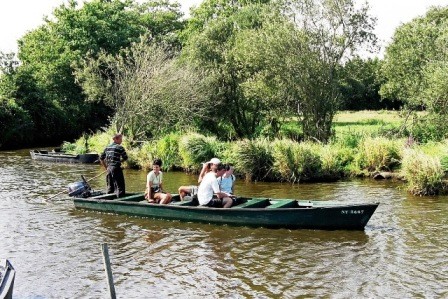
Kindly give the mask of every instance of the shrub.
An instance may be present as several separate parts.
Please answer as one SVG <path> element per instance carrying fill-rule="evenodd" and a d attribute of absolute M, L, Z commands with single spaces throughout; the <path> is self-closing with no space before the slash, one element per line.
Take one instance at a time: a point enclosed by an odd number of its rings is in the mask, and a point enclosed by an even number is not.
<path fill-rule="evenodd" d="M 325 178 L 337 179 L 350 172 L 350 166 L 353 161 L 354 150 L 351 148 L 342 146 L 341 144 L 329 144 L 320 147 L 319 151 L 320 159 L 322 163 L 321 169 L 322 175 Z"/>
<path fill-rule="evenodd" d="M 209 161 L 212 158 L 216 156 L 215 149 L 216 151 L 216 139 L 213 137 L 208 137 L 195 133 L 191 133 L 180 137 L 179 143 L 179 153 L 182 160 L 182 167 L 187 171 L 198 172 L 201 168 L 201 163 Z"/>
<path fill-rule="evenodd" d="M 321 171 L 322 163 L 314 145 L 308 142 L 303 143 L 299 143 L 289 140 L 276 140 L 273 144 L 274 170 L 281 180 L 291 182 L 298 182 L 301 180 L 310 180 L 315 179 L 321 176 Z"/>
<path fill-rule="evenodd" d="M 159 158 L 163 161 L 162 168 L 165 171 L 180 167 L 182 159 L 179 153 L 179 145 L 180 135 L 175 133 L 171 133 L 166 135 L 157 141 L 155 145 L 155 151 L 153 152 L 154 158 Z"/>
<path fill-rule="evenodd" d="M 357 148 L 361 141 L 365 138 L 365 134 L 358 132 L 343 132 L 338 135 L 338 136 L 334 143 L 338 144 L 344 147 L 353 148 Z"/>
<path fill-rule="evenodd" d="M 128 158 L 128 163 L 129 167 L 134 168 L 141 168 L 147 171 L 151 168 L 153 159 L 156 157 L 156 141 L 145 141 L 140 147 L 127 150 Z"/>
<path fill-rule="evenodd" d="M 402 171 L 407 181 L 407 190 L 415 195 L 435 195 L 440 193 L 443 189 L 442 181 L 444 174 L 440 161 L 437 157 L 431 157 L 418 150 L 406 149 L 402 163 Z"/>
<path fill-rule="evenodd" d="M 370 172 L 385 170 L 391 170 L 397 167 L 401 159 L 401 150 L 403 142 L 400 140 L 390 140 L 383 137 L 377 137 L 373 138 L 370 137 L 363 139 L 359 146 L 358 152 L 356 156 L 356 163 L 359 170 L 366 170 Z"/>
<path fill-rule="evenodd" d="M 236 142 L 234 147 L 235 151 L 234 155 L 235 167 L 236 171 L 245 175 L 247 180 L 257 181 L 262 180 L 272 180 L 273 176 L 272 170 L 273 162 L 273 157 L 270 148 L 270 142 L 265 139 L 261 139 L 257 140 L 243 140 Z"/>

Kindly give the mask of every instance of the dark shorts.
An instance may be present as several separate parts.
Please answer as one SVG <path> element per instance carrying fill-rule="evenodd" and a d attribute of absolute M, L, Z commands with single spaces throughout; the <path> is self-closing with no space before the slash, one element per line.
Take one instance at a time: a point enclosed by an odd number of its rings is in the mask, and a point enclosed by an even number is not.
<path fill-rule="evenodd" d="M 219 208 L 223 207 L 222 201 L 220 199 L 216 198 L 212 198 L 208 204 L 205 206 Z"/>

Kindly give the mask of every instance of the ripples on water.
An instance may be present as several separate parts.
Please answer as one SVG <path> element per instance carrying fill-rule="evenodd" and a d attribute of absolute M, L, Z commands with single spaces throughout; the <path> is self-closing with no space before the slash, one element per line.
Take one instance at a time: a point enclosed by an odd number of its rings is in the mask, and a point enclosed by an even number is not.
<path fill-rule="evenodd" d="M 17 271 L 14 298 L 104 298 L 108 296 L 107 284 L 102 262 L 101 243 L 108 243 L 118 298 L 308 298 L 312 297 L 349 298 L 402 298 L 419 297 L 448 298 L 447 237 L 447 197 L 427 198 L 415 198 L 398 189 L 399 185 L 391 182 L 349 181 L 327 184 L 308 184 L 294 185 L 274 183 L 247 184 L 239 180 L 236 189 L 239 195 L 361 202 L 381 202 L 365 231 L 326 231 L 249 228 L 164 221 L 75 210 L 71 202 L 58 200 L 45 204 L 42 200 L 64 189 L 71 182 L 79 181 L 81 173 L 90 179 L 102 171 L 98 165 L 65 165 L 30 161 L 27 152 L 0 152 L 0 198 L 2 205 L 0 212 L 0 258 L 10 258 Z M 179 185 L 193 184 L 197 178 L 179 173 L 166 173 L 167 189 L 174 193 Z M 145 183 L 145 172 L 127 171 L 126 177 L 129 191 L 141 191 Z M 92 181 L 92 186 L 104 188 L 104 176 Z"/>

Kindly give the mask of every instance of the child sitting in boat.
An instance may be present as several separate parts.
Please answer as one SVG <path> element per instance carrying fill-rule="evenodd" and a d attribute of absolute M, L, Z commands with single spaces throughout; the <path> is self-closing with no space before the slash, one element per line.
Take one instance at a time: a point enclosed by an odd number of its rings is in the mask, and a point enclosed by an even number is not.
<path fill-rule="evenodd" d="M 163 181 L 163 174 L 160 169 L 162 165 L 162 161 L 159 159 L 155 159 L 153 162 L 152 171 L 148 173 L 146 186 L 145 197 L 149 203 L 154 203 L 167 204 L 171 202 L 172 197 L 170 193 L 164 192 L 162 187 Z"/>
<path fill-rule="evenodd" d="M 234 187 L 236 178 L 234 174 L 233 175 L 234 169 L 233 165 L 227 164 L 226 163 L 225 168 L 226 172 L 222 176 L 217 178 L 219 186 L 221 191 L 229 194 L 232 195 L 234 194 Z"/>

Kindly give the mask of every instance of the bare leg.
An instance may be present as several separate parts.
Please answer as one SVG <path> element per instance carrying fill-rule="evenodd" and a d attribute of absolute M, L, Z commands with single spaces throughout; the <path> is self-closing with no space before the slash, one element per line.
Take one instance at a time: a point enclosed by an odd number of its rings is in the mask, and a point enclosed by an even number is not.
<path fill-rule="evenodd" d="M 171 202 L 171 199 L 172 197 L 170 193 L 163 194 L 161 193 L 157 193 L 160 194 L 160 202 L 158 203 L 163 204 L 167 204 Z"/>
<path fill-rule="evenodd" d="M 232 206 L 233 202 L 232 198 L 228 197 L 224 197 L 222 200 L 223 206 L 223 208 L 230 208 Z"/>

